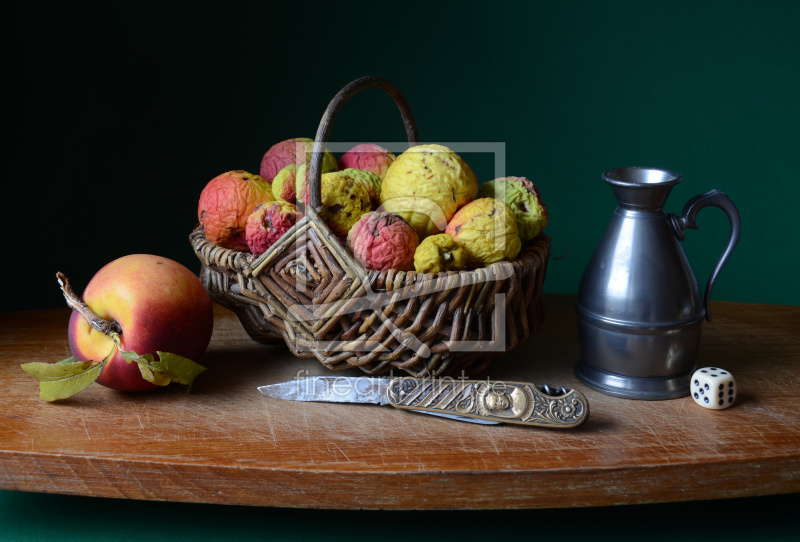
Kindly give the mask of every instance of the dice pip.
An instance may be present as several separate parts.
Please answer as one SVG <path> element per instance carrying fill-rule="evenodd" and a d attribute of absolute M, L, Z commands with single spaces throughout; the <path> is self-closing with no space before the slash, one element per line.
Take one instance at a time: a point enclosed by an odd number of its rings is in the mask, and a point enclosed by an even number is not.
<path fill-rule="evenodd" d="M 706 408 L 718 410 L 724 409 L 730 407 L 735 401 L 737 392 L 735 380 L 732 374 L 723 369 L 712 367 L 700 368 L 693 374 L 690 384 L 690 392 L 692 397 L 697 404 Z"/>

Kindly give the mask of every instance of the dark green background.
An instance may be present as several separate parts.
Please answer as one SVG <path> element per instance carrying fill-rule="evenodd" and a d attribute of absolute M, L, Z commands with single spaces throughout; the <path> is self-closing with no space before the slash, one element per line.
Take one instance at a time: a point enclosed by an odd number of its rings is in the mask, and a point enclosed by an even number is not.
<path fill-rule="evenodd" d="M 341 87 L 362 75 L 383 75 L 402 88 L 414 111 L 423 142 L 503 142 L 506 146 L 506 173 L 532 178 L 550 209 L 553 255 L 544 289 L 551 293 L 575 293 L 582 272 L 615 206 L 610 189 L 599 179 L 603 170 L 628 165 L 663 167 L 685 175 L 668 200 L 667 211 L 678 212 L 690 197 L 717 187 L 738 204 L 744 226 L 740 244 L 715 287 L 713 299 L 800 305 L 797 283 L 797 160 L 800 144 L 799 3 L 792 1 L 691 1 L 409 2 L 394 3 L 218 2 L 212 9 L 189 3 L 28 2 L 17 6 L 11 23 L 16 37 L 4 78 L 11 144 L 6 153 L 1 311 L 64 306 L 54 275 L 63 270 L 80 291 L 100 266 L 126 253 L 145 252 L 171 257 L 194 269 L 198 264 L 186 239 L 195 222 L 197 198 L 207 180 L 231 168 L 257 171 L 262 154 L 275 142 L 297 136 L 313 137 L 325 106 Z M 323 531 L 305 517 L 335 521 L 335 514 L 179 505 L 171 506 L 4 493 L 0 524 L 21 519 L 12 537 L 79 522 L 70 532 L 77 536 L 102 514 L 101 525 L 116 525 L 116 534 L 155 532 L 135 526 L 166 514 L 180 520 L 156 522 L 162 532 L 212 539 L 231 523 L 254 535 L 262 528 L 288 536 L 290 525 Z M 587 516 L 598 528 L 573 520 L 584 513 L 444 514 L 441 519 L 462 526 L 475 521 L 486 534 L 579 532 L 609 538 L 627 522 L 676 538 L 681 534 L 642 520 L 640 514 L 691 517 L 694 507 L 596 510 Z M 399 141 L 405 136 L 397 110 L 386 96 L 375 89 L 361 93 L 344 107 L 330 137 L 336 141 Z M 700 231 L 690 231 L 684 245 L 703 285 L 728 236 L 725 215 L 714 209 L 700 213 Z M 433 514 L 369 515 L 363 538 L 380 536 L 396 527 L 407 535 L 451 533 Z M 741 503 L 727 538 L 760 531 L 758 519 L 790 529 L 774 511 L 784 499 Z M 468 157 L 482 181 L 492 177 L 494 164 L 485 156 Z M 690 531 L 698 536 L 715 521 L 704 516 L 693 520 Z M 361 516 L 346 515 L 345 528 L 363 520 Z"/>
<path fill-rule="evenodd" d="M 190 540 L 195 541 L 331 541 L 412 542 L 432 540 L 442 542 L 498 541 L 577 542 L 611 541 L 616 542 L 686 542 L 779 541 L 796 542 L 800 530 L 797 525 L 798 496 L 776 496 L 717 501 L 570 509 L 544 509 L 524 511 L 360 511 L 308 510 L 134 501 L 0 491 L 0 538 L 3 542 L 70 541 L 125 542 Z"/>
<path fill-rule="evenodd" d="M 198 266 L 186 237 L 196 222 L 196 202 L 205 183 L 225 170 L 244 169 L 257 172 L 263 153 L 275 142 L 295 136 L 313 137 L 327 103 L 342 86 L 364 75 L 383 75 L 402 89 L 414 110 L 422 142 L 504 142 L 507 174 L 529 177 L 537 184 L 550 211 L 553 256 L 545 285 L 546 292 L 575 293 L 582 273 L 616 204 L 610 190 L 599 178 L 605 169 L 633 165 L 672 169 L 685 175 L 667 202 L 667 211 L 678 213 L 690 197 L 714 188 L 727 192 L 740 209 L 744 231 L 739 245 L 715 286 L 713 299 L 799 305 L 796 205 L 800 194 L 796 163 L 800 147 L 800 5 L 795 1 L 640 2 L 598 1 L 460 3 L 456 2 L 317 4 L 290 2 L 219 3 L 212 9 L 181 3 L 28 2 L 16 22 L 22 67 L 8 83 L 21 95 L 6 108 L 23 119 L 14 129 L 16 149 L 6 155 L 13 171 L 5 185 L 19 189 L 5 224 L 7 282 L 20 281 L 25 288 L 3 288 L 2 310 L 64 306 L 53 273 L 63 270 L 80 290 L 103 264 L 121 255 L 146 251 Z M 385 94 L 370 88 L 347 103 L 333 127 L 331 141 L 402 141 L 405 135 L 398 111 Z M 703 286 L 726 241 L 728 223 L 722 212 L 711 207 L 699 215 L 700 230 L 689 231 L 684 246 Z M 469 157 L 482 181 L 492 178 L 495 165 L 484 155 Z"/>

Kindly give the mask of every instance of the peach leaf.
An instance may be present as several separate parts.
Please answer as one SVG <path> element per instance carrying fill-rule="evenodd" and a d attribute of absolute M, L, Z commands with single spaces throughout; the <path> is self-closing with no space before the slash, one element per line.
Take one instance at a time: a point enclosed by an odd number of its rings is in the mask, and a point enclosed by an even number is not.
<path fill-rule="evenodd" d="M 132 351 L 123 351 L 122 356 L 128 363 L 136 362 L 144 379 L 158 386 L 165 386 L 173 381 L 190 387 L 196 377 L 206 369 L 190 359 L 176 354 L 158 351 L 158 360 L 151 354 L 140 355 Z"/>
<path fill-rule="evenodd" d="M 40 381 L 40 399 L 50 402 L 68 398 L 78 393 L 93 383 L 97 379 L 108 359 L 98 363 L 88 361 L 80 362 L 71 357 L 56 363 L 33 362 L 20 365 L 23 370 Z"/>

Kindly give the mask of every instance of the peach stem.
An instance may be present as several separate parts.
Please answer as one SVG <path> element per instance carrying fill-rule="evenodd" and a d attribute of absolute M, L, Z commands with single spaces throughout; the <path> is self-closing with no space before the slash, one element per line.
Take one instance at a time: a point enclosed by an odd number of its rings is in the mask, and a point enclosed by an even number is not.
<path fill-rule="evenodd" d="M 121 333 L 121 328 L 116 321 L 104 319 L 96 314 L 76 295 L 72 289 L 69 281 L 63 273 L 57 272 L 57 278 L 67 303 L 72 309 L 82 314 L 91 327 L 109 336 L 113 337 Z"/>

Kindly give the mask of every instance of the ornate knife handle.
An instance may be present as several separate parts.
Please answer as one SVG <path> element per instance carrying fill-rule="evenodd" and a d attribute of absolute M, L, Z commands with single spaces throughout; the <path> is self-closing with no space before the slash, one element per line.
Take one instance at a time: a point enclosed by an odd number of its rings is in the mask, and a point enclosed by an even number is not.
<path fill-rule="evenodd" d="M 552 395 L 548 395 L 531 383 L 516 382 L 440 379 L 420 379 L 409 377 L 393 378 L 387 389 L 387 403 L 397 408 L 483 419 L 496 422 L 555 428 L 566 428 L 578 426 L 585 421 L 589 413 L 588 401 L 582 393 L 576 390 L 565 390 L 561 388 Z M 544 386 L 545 390 L 553 392 L 550 387 Z"/>

